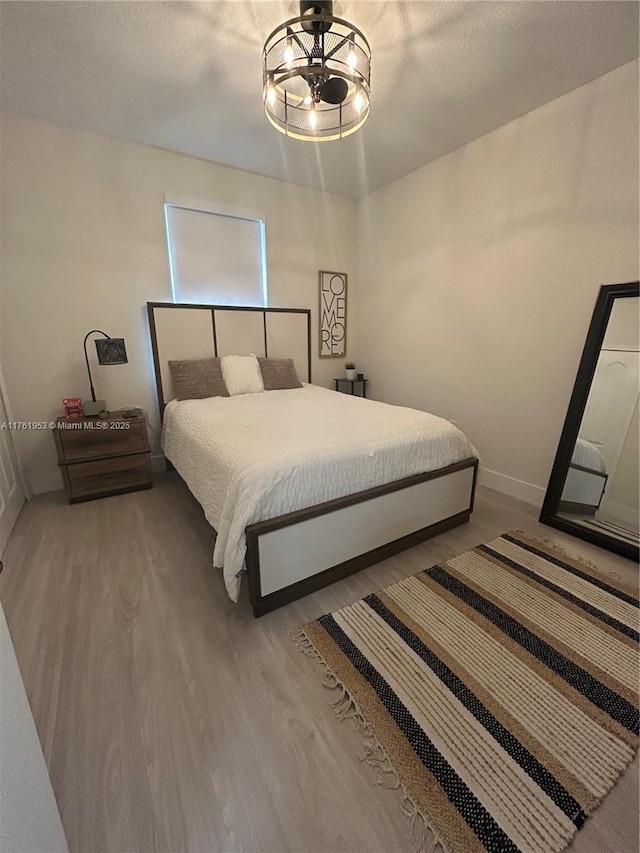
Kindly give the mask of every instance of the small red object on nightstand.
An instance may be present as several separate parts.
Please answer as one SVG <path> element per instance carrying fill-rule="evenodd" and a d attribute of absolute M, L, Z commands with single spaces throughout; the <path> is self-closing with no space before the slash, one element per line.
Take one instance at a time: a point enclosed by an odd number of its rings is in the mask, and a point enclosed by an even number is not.
<path fill-rule="evenodd" d="M 63 401 L 65 418 L 78 418 L 83 416 L 83 411 L 81 398 L 64 398 Z"/>

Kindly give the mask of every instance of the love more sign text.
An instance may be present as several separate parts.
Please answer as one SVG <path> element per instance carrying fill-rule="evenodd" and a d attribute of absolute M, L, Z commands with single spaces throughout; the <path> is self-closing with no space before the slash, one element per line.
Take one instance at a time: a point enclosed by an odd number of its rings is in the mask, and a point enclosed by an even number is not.
<path fill-rule="evenodd" d="M 319 276 L 320 310 L 320 326 L 319 330 L 320 348 L 319 357 L 343 357 L 346 352 L 347 281 L 347 273 L 320 271 Z"/>

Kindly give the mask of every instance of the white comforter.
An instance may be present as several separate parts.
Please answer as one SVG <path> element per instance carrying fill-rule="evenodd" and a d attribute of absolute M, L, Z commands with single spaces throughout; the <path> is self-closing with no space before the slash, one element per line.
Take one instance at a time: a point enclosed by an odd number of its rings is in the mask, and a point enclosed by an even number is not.
<path fill-rule="evenodd" d="M 207 520 L 218 531 L 212 563 L 223 568 L 226 588 L 233 601 L 238 599 L 245 554 L 245 529 L 247 525 L 421 472 L 438 469 L 478 454 L 466 436 L 448 421 L 420 411 L 357 398 L 307 384 L 303 388 L 169 403 L 165 410 L 162 437 L 163 450 L 203 508 Z"/>
<path fill-rule="evenodd" d="M 588 441 L 581 438 L 577 438 L 572 457 L 571 462 L 577 465 L 602 473 L 606 473 L 606 465 L 600 451 L 595 445 Z"/>

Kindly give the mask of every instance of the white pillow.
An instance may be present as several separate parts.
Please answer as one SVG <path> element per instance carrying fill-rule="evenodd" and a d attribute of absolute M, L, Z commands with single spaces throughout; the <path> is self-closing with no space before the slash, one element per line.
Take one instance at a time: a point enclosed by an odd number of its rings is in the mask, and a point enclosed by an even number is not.
<path fill-rule="evenodd" d="M 235 395 L 260 392 L 264 390 L 263 379 L 258 360 L 255 355 L 245 356 L 229 355 L 221 357 L 221 370 L 228 391 L 231 396 Z"/>

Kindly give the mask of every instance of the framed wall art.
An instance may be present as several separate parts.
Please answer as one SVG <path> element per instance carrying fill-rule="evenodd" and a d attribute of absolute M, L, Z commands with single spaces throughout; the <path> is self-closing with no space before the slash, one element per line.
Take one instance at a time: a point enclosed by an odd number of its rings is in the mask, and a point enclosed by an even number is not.
<path fill-rule="evenodd" d="M 320 358 L 344 357 L 346 353 L 347 311 L 347 273 L 319 271 L 319 354 Z"/>

